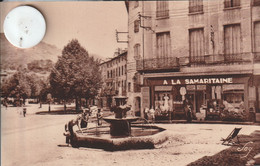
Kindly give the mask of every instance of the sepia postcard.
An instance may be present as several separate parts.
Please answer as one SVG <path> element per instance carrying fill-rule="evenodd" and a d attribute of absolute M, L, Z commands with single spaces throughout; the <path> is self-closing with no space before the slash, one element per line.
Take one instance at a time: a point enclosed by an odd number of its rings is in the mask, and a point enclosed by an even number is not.
<path fill-rule="evenodd" d="M 58 165 L 75 166 L 83 165 L 112 166 L 167 166 L 185 166 L 241 165 L 252 166 L 260 165 L 260 4 L 260 0 L 211 0 L 123 1 L 22 1 L 2 0 L 0 4 L 0 24 L 1 114 L 1 166 L 54 166 Z"/>

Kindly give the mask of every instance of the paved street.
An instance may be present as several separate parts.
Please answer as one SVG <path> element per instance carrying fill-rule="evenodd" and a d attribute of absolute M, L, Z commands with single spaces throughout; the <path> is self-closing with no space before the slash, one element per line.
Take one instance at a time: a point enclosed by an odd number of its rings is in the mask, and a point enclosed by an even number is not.
<path fill-rule="evenodd" d="M 45 165 L 53 166 L 66 165 L 70 166 L 75 165 L 179 165 L 185 165 L 206 155 L 210 156 L 228 147 L 221 145 L 220 138 L 225 137 L 232 131 L 234 127 L 242 127 L 240 134 L 250 134 L 260 126 L 237 125 L 209 124 L 158 124 L 158 126 L 168 129 L 170 140 L 166 143 L 156 149 L 148 150 L 135 150 L 112 152 L 107 152 L 99 149 L 81 148 L 78 149 L 69 147 L 65 147 L 65 138 L 63 135 L 65 123 L 72 119 L 76 115 L 39 115 L 33 114 L 37 111 L 48 110 L 48 106 L 44 104 L 43 108 L 39 109 L 39 105 L 29 105 L 27 108 L 28 115 L 24 117 L 20 114 L 21 108 L 11 107 L 5 108 L 1 107 L 1 147 L 2 153 L 1 166 L 38 166 Z M 96 124 L 90 124 L 92 127 Z"/>

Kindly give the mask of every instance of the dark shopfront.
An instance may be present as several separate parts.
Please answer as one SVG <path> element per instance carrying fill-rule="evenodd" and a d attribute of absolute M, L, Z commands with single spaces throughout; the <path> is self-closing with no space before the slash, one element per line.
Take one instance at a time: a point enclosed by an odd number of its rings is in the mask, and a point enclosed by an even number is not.
<path fill-rule="evenodd" d="M 220 76 L 203 76 L 181 77 L 155 78 L 146 78 L 145 85 L 149 90 L 143 91 L 143 98 L 149 96 L 149 105 L 144 103 L 143 106 L 154 108 L 157 119 L 184 119 L 186 118 L 183 106 L 183 102 L 187 97 L 192 104 L 192 111 L 193 117 L 201 117 L 206 119 L 223 120 L 240 120 L 246 121 L 250 117 L 249 108 L 253 107 L 256 100 L 256 93 L 252 81 L 252 75 L 226 75 Z"/>

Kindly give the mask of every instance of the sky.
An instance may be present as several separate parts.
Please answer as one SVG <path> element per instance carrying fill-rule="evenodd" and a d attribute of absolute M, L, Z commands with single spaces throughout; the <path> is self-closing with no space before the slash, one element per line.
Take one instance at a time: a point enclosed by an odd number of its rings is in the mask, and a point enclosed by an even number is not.
<path fill-rule="evenodd" d="M 40 11 L 43 15 L 46 21 L 47 27 L 46 33 L 43 39 L 44 42 L 54 45 L 61 49 L 72 39 L 78 39 L 81 45 L 91 54 L 93 54 L 103 58 L 113 57 L 114 53 L 117 48 L 127 48 L 127 43 L 117 43 L 115 35 L 115 31 L 116 29 L 121 32 L 127 32 L 127 12 L 124 1 L 91 1 L 49 2 L 23 2 L 0 2 L 1 33 L 3 32 L 3 24 L 5 17 L 9 11 L 18 6 L 23 5 L 29 5 L 34 7 Z"/>

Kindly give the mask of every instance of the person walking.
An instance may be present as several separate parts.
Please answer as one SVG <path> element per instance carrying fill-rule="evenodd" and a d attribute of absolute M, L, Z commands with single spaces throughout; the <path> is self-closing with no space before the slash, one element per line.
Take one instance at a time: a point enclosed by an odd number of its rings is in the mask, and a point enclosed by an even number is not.
<path fill-rule="evenodd" d="M 184 109 L 186 116 L 187 122 L 191 122 L 192 120 L 192 104 L 188 98 L 186 96 L 186 98 L 183 103 L 184 107 Z"/>
<path fill-rule="evenodd" d="M 98 126 L 101 126 L 102 124 L 102 114 L 101 109 L 98 109 L 97 116 L 97 122 Z"/>
<path fill-rule="evenodd" d="M 155 121 L 155 111 L 152 106 L 151 109 L 149 111 L 152 122 L 153 124 Z"/>
<path fill-rule="evenodd" d="M 23 108 L 23 116 L 26 117 L 27 109 L 25 108 Z"/>
<path fill-rule="evenodd" d="M 83 110 L 83 114 L 82 112 L 80 119 L 81 117 L 80 124 L 80 128 L 87 128 L 89 117 L 89 112 L 88 112 L 85 110 Z"/>

